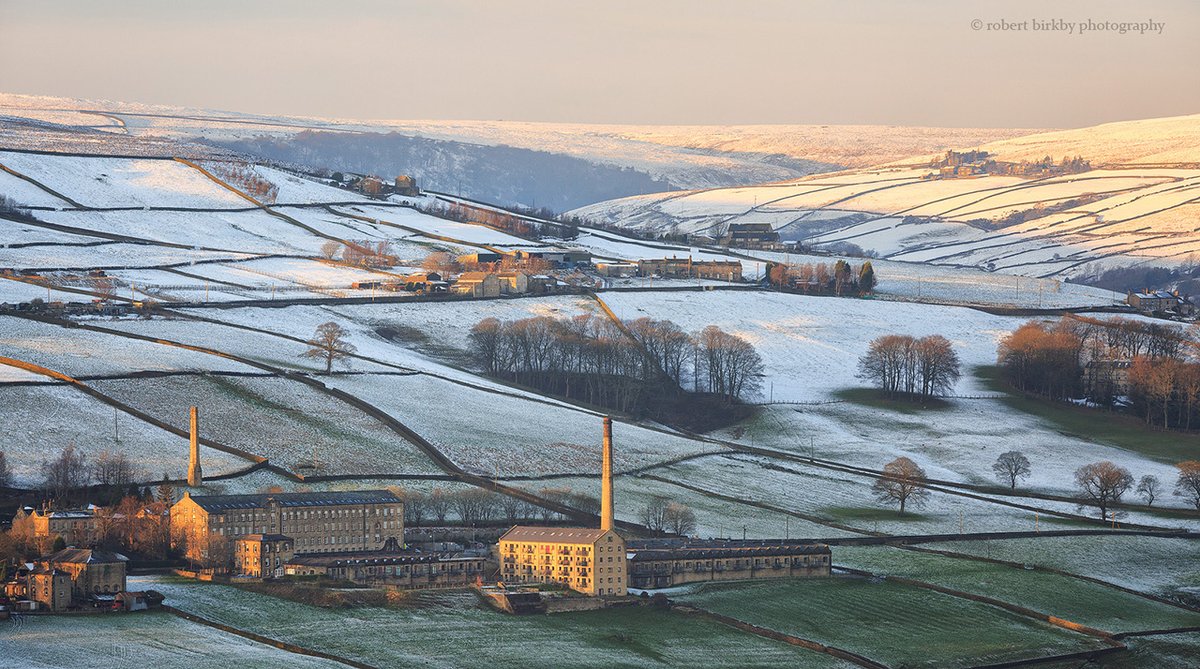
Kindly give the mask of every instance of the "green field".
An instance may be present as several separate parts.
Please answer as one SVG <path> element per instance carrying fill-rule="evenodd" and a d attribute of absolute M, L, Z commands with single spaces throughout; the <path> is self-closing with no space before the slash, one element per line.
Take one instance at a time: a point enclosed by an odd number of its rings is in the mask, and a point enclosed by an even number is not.
<path fill-rule="evenodd" d="M 906 577 L 992 598 L 1110 632 L 1125 632 L 1200 626 L 1200 613 L 1188 611 L 1094 583 L 1056 574 L 888 547 L 838 547 L 834 553 L 834 565 L 850 567 L 881 575 Z"/>
<path fill-rule="evenodd" d="M 1083 536 L 1079 537 L 1046 537 L 978 542 L 951 542 L 927 545 L 927 547 L 1059 569 L 1100 579 L 1143 592 L 1200 605 L 1200 540 L 1135 536 Z M 1194 589 L 1194 595 L 1182 588 Z"/>
<path fill-rule="evenodd" d="M 1024 395 L 1017 392 L 1000 377 L 999 369 L 993 365 L 975 368 L 975 374 L 989 390 L 1007 394 L 1001 401 L 1011 408 L 1039 417 L 1060 432 L 1083 439 L 1126 449 L 1166 463 L 1174 464 L 1181 461 L 1200 457 L 1200 439 L 1194 434 L 1156 430 L 1134 416 L 1075 406 Z"/>
<path fill-rule="evenodd" d="M 832 578 L 782 581 L 710 584 L 678 596 L 679 601 L 787 634 L 839 647 L 895 667 L 955 667 L 1008 661 L 1103 647 L 1099 640 L 1044 624 L 991 606 L 893 582 L 855 578 Z"/>
<path fill-rule="evenodd" d="M 481 605 L 473 594 L 466 592 L 422 593 L 412 607 L 400 609 L 364 608 L 329 610 L 277 599 L 226 586 L 157 577 L 137 577 L 138 585 L 162 591 L 172 606 L 241 629 L 381 667 L 421 666 L 426 667 L 642 667 L 646 666 L 689 667 L 811 667 L 817 669 L 847 669 L 850 665 L 826 655 L 757 636 L 701 618 L 645 607 L 543 616 L 517 617 L 497 613 Z"/>

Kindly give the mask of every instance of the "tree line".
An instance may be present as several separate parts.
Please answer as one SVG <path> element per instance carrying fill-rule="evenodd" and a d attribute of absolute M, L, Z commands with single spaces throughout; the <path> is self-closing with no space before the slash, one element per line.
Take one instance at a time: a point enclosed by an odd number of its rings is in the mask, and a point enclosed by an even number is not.
<path fill-rule="evenodd" d="M 1164 484 L 1155 476 L 1148 474 L 1136 480 L 1129 470 L 1110 461 L 1101 461 L 1084 465 L 1074 471 L 1074 480 L 1080 508 L 1095 507 L 1101 521 L 1116 519 L 1125 514 L 1118 508 L 1127 492 L 1135 491 L 1150 508 L 1165 492 Z M 872 491 L 880 502 L 897 504 L 902 514 L 908 506 L 920 506 L 929 499 L 928 478 L 924 469 L 907 457 L 900 457 L 887 464 L 873 484 Z M 993 464 L 992 469 L 998 480 L 1013 490 L 1019 481 L 1032 475 L 1032 467 L 1027 457 L 1019 451 L 1009 451 L 1001 454 Z M 1178 463 L 1174 493 L 1200 510 L 1200 461 L 1192 460 Z"/>
<path fill-rule="evenodd" d="M 961 377 L 960 361 L 949 340 L 939 334 L 918 338 L 907 335 L 884 335 L 873 340 L 869 345 L 867 353 L 858 360 L 858 377 L 868 381 L 892 398 L 907 396 L 925 399 L 948 394 Z"/>
<path fill-rule="evenodd" d="M 1065 317 L 1055 322 L 1031 321 L 1021 326 L 1002 340 L 998 350 L 998 363 L 1006 379 L 1017 389 L 1054 400 L 1083 398 L 1095 405 L 1111 409 L 1121 407 L 1141 416 L 1148 425 L 1189 430 L 1200 420 L 1200 362 L 1195 359 L 1196 343 L 1180 325 L 1149 323 L 1120 318 L 1105 320 Z"/>
<path fill-rule="evenodd" d="M 855 270 L 847 261 L 839 259 L 831 266 L 825 263 L 787 264 L 779 264 L 773 263 L 768 266 L 767 275 L 770 284 L 782 290 L 789 290 L 816 295 L 858 296 L 870 293 L 878 283 L 871 261 L 866 261 Z"/>
<path fill-rule="evenodd" d="M 602 316 L 584 314 L 568 319 L 533 317 L 513 321 L 485 318 L 472 327 L 469 337 L 470 352 L 487 373 L 601 406 L 636 414 L 649 392 L 661 390 L 664 385 L 682 391 L 712 394 L 729 403 L 754 396 L 761 386 L 762 360 L 750 342 L 711 325 L 692 336 L 672 321 L 643 318 L 618 324 Z"/>

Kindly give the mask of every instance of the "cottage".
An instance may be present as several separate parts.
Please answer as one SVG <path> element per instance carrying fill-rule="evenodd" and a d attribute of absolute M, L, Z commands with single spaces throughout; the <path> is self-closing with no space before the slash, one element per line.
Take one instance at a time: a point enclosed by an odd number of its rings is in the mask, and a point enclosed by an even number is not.
<path fill-rule="evenodd" d="M 501 293 L 501 283 L 499 278 L 495 273 L 475 271 L 461 274 L 451 288 L 451 293 L 479 298 L 486 298 L 499 297 Z"/>
<path fill-rule="evenodd" d="M 696 278 L 727 281 L 741 281 L 743 277 L 741 261 L 694 261 L 690 256 L 685 258 L 676 257 L 659 259 L 638 260 L 638 275 L 643 277 L 656 276 L 667 278 Z"/>
<path fill-rule="evenodd" d="M 416 184 L 415 178 L 408 175 L 397 175 L 394 181 L 394 190 L 395 194 L 408 197 L 416 197 L 420 195 L 420 191 Z"/>

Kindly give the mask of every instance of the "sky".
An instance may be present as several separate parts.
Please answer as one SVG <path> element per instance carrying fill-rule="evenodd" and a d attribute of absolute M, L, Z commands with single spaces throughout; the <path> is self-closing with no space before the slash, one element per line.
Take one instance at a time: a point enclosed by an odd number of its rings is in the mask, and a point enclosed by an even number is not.
<path fill-rule="evenodd" d="M 461 119 L 644 124 L 882 124 L 957 127 L 1070 128 L 1103 122 L 1200 113 L 1200 4 L 1192 0 L 1092 1 L 840 0 L 612 0 L 598 1 L 402 0 L 205 0 L 201 2 L 147 0 L 0 0 L 0 91 L 277 114 L 366 119 Z M 1086 22 L 1163 24 L 1120 34 L 1118 25 L 1078 32 Z"/>

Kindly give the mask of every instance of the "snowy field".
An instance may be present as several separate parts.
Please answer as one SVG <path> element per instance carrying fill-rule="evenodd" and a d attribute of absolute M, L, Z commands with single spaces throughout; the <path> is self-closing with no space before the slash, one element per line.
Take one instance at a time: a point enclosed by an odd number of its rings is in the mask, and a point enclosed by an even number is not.
<path fill-rule="evenodd" d="M 43 462 L 55 458 L 65 446 L 72 444 L 92 463 L 102 450 L 125 453 L 139 470 L 137 481 L 158 481 L 164 474 L 173 479 L 186 478 L 189 445 L 188 440 L 118 410 L 74 388 L 62 385 L 46 386 L 0 386 L 0 433 L 5 436 L 0 448 L 4 453 L 17 485 L 33 488 L 42 482 L 41 467 Z M 202 459 L 205 473 L 210 476 L 230 473 L 247 468 L 253 463 L 218 450 L 202 447 Z M 187 425 L 187 407 L 181 407 L 178 419 L 169 421 L 184 429 Z"/>
<path fill-rule="evenodd" d="M 141 159 L 42 155 L 0 151 L 0 163 L 86 206 L 95 207 L 162 207 L 239 208 L 247 206 L 247 201 L 217 184 L 198 171 L 177 161 L 161 159 Z"/>
<path fill-rule="evenodd" d="M 253 257 L 247 254 L 231 251 L 209 251 L 127 243 L 115 243 L 87 247 L 67 246 L 35 246 L 11 249 L 0 249 L 0 262 L 4 262 L 6 267 L 43 270 L 60 269 L 79 269 L 178 266 L 185 270 L 192 263 L 208 260 L 233 260 Z"/>
<path fill-rule="evenodd" d="M 325 381 L 330 385 L 361 398 L 382 409 L 431 442 L 462 467 L 476 473 L 501 476 L 563 474 L 600 471 L 601 416 L 586 411 L 488 392 L 439 379 L 423 376 L 340 376 Z M 619 421 L 614 425 L 614 468 L 622 471 L 701 452 L 721 451 L 721 447 Z"/>
<path fill-rule="evenodd" d="M 36 364 L 74 377 L 101 374 L 117 374 L 141 371 L 258 371 L 239 363 L 222 357 L 149 342 L 128 339 L 117 335 L 56 326 L 9 316 L 0 316 L 0 355 Z"/>
<path fill-rule="evenodd" d="M 604 293 L 600 295 L 619 318 L 627 321 L 643 317 L 672 320 L 689 332 L 698 332 L 710 324 L 751 341 L 762 357 L 766 370 L 760 400 L 808 402 L 826 400 L 837 390 L 864 384 L 854 378 L 858 361 L 873 338 L 886 334 L 943 335 L 952 342 L 966 370 L 976 365 L 995 364 L 996 342 L 1028 319 L 996 316 L 969 309 L 931 305 L 757 292 L 751 293 L 713 291 L 701 293 Z M 957 394 L 974 394 L 982 391 L 972 378 L 964 378 L 953 392 Z"/>
<path fill-rule="evenodd" d="M 294 381 L 279 378 L 203 376 L 92 382 L 95 387 L 167 423 L 186 429 L 188 406 L 201 406 L 201 434 L 216 441 L 269 458 L 271 462 L 298 473 L 318 474 L 441 473 L 425 455 L 381 423 L 347 404 Z M 316 468 L 301 469 L 316 458 Z"/>

